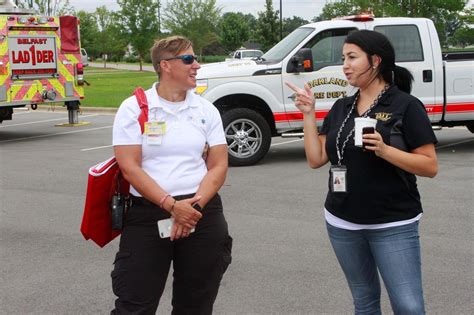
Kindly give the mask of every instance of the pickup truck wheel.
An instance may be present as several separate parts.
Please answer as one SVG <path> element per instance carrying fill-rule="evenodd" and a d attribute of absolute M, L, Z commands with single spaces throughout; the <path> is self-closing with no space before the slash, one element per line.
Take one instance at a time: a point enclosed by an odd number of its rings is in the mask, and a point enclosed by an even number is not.
<path fill-rule="evenodd" d="M 223 113 L 222 117 L 224 129 L 228 147 L 229 159 L 229 164 L 236 166 L 246 166 L 255 164 L 263 158 L 269 149 L 271 141 L 271 133 L 269 125 L 263 117 L 255 111 L 243 108 L 233 109 Z"/>
<path fill-rule="evenodd" d="M 468 130 L 472 133 L 474 133 L 474 123 L 469 123 L 471 124 L 467 124 L 466 126 Z"/>

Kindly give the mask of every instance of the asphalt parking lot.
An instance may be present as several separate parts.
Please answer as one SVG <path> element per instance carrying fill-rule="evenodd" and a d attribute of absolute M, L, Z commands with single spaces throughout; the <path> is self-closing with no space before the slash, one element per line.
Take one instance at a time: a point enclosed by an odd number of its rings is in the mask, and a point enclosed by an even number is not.
<path fill-rule="evenodd" d="M 110 275 L 113 258 L 118 247 L 118 239 L 102 249 L 89 241 L 85 241 L 79 231 L 83 210 L 88 168 L 112 155 L 111 138 L 113 114 L 83 113 L 79 120 L 91 123 L 80 127 L 58 127 L 54 125 L 67 122 L 67 113 L 59 111 L 17 111 L 13 120 L 0 124 L 0 314 L 108 314 L 113 305 Z M 226 215 L 234 241 L 233 261 L 224 277 L 214 310 L 215 314 L 352 314 L 350 294 L 329 243 L 325 228 L 322 208 L 326 192 L 327 167 L 313 171 L 306 166 L 302 140 L 275 138 L 269 153 L 261 163 L 252 167 L 230 168 L 225 185 L 221 190 Z M 474 135 L 464 128 L 453 128 L 436 131 L 439 142 L 437 149 L 440 169 L 435 179 L 419 178 L 419 186 L 425 210 L 421 225 L 423 275 L 427 314 L 473 314 L 474 310 L 472 295 L 473 279 L 473 249 Z M 170 314 L 170 285 L 169 281 L 157 313 Z M 384 313 L 392 313 L 385 292 L 383 298 Z"/>

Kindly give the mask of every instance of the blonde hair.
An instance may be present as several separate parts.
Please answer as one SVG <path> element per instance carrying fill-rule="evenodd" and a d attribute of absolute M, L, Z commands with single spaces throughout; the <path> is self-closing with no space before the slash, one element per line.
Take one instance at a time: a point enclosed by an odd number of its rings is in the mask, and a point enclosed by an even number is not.
<path fill-rule="evenodd" d="M 160 61 L 167 58 L 170 58 L 177 55 L 181 52 L 186 50 L 192 46 L 192 42 L 185 37 L 181 36 L 170 36 L 165 38 L 156 40 L 153 46 L 150 50 L 151 58 L 153 66 L 156 72 L 160 74 Z"/>

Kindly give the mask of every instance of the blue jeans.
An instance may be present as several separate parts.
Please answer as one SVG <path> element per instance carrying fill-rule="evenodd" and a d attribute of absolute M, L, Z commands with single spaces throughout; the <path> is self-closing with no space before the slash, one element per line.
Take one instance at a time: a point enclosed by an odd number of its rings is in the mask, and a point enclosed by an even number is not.
<path fill-rule="evenodd" d="M 355 308 L 355 314 L 381 314 L 380 302 L 381 288 L 378 273 L 379 272 L 387 289 L 394 314 L 425 314 L 422 284 L 420 249 L 418 229 L 418 221 L 407 225 L 382 229 L 368 230 L 345 230 L 326 224 L 330 240 L 338 260 L 343 270 L 351 291 Z"/>

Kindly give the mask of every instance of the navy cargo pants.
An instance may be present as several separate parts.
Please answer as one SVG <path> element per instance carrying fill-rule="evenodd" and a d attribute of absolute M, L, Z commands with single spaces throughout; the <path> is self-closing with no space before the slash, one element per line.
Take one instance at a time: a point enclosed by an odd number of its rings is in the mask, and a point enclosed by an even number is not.
<path fill-rule="evenodd" d="M 220 196 L 216 194 L 202 210 L 203 215 L 196 227 L 196 231 L 191 233 L 189 237 L 171 242 L 169 238 L 162 239 L 158 236 L 157 221 L 169 217 L 169 213 L 157 206 L 142 198 L 133 198 L 132 205 L 127 212 L 121 237 L 119 251 L 116 255 L 114 269 L 111 274 L 113 291 L 116 296 L 115 308 L 110 314 L 155 314 L 166 283 L 171 263 L 173 263 L 173 283 L 172 314 L 212 314 L 213 305 L 217 295 L 221 279 L 231 261 L 232 238 L 228 234 L 227 222 L 224 217 Z M 192 195 L 174 197 L 179 200 L 192 197 Z"/>

